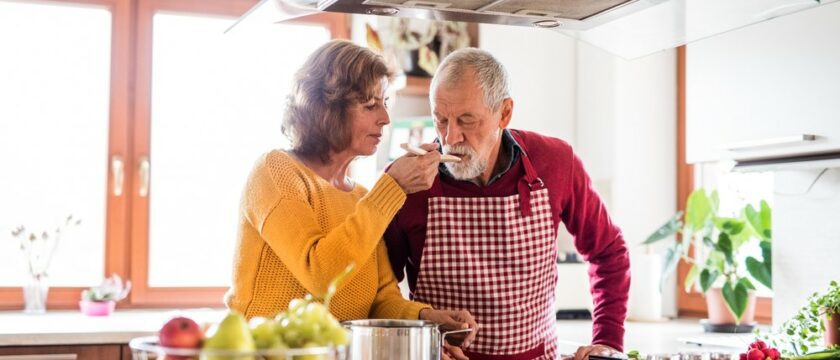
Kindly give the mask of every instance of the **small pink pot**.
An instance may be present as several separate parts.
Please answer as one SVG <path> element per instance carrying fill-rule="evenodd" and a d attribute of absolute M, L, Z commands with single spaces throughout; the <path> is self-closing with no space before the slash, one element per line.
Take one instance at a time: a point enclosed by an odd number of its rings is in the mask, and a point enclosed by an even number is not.
<path fill-rule="evenodd" d="M 100 302 L 84 300 L 81 300 L 79 303 L 80 309 L 83 314 L 90 316 L 107 316 L 111 314 L 114 310 L 116 305 L 116 301 L 104 301 Z"/>

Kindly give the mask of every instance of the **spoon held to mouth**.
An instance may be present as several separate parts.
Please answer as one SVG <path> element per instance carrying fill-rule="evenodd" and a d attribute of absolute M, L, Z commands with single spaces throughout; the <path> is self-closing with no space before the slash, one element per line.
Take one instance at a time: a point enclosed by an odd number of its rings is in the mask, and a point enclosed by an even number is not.
<path fill-rule="evenodd" d="M 403 143 L 399 146 L 404 150 L 415 155 L 422 156 L 429 152 L 425 150 L 416 146 L 411 145 L 407 143 Z M 459 162 L 461 159 L 457 156 L 446 154 L 442 154 L 439 162 Z"/>

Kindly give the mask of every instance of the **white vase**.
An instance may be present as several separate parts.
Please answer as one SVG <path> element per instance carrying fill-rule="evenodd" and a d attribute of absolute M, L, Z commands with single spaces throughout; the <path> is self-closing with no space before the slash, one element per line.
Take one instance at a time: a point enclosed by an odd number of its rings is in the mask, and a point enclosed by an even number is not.
<path fill-rule="evenodd" d="M 638 321 L 650 321 L 654 322 L 663 320 L 662 307 L 662 295 L 660 291 L 661 265 L 662 259 L 660 255 L 656 254 L 633 254 L 631 257 L 631 285 L 628 306 L 628 319 Z"/>
<path fill-rule="evenodd" d="M 24 305 L 24 313 L 31 314 L 42 314 L 46 312 L 47 296 L 48 296 L 49 288 L 46 275 L 31 275 L 23 288 Z"/>

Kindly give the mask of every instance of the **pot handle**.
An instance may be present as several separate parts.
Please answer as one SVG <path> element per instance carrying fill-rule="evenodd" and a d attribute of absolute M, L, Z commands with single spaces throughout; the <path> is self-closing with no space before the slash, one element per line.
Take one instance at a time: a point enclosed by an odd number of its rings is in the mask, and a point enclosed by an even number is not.
<path fill-rule="evenodd" d="M 441 335 L 441 347 L 443 344 L 446 340 L 446 336 L 456 334 L 471 332 L 474 329 L 470 328 L 465 328 L 467 329 L 462 329 L 449 331 L 443 332 Z"/>

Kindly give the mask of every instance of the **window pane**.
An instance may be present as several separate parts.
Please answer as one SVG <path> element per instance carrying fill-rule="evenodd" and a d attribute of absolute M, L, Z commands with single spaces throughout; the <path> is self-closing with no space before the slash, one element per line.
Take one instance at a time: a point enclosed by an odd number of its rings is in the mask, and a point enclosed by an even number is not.
<path fill-rule="evenodd" d="M 280 122 L 291 77 L 311 52 L 331 38 L 328 29 L 319 26 L 281 25 L 222 34 L 234 19 L 166 14 L 156 14 L 154 18 L 151 134 L 150 155 L 152 164 L 149 218 L 149 285 L 155 287 L 194 286 L 229 286 L 236 241 L 239 199 L 248 173 L 259 155 L 273 148 L 284 147 L 285 140 L 280 131 Z"/>
<path fill-rule="evenodd" d="M 100 8 L 62 6 L 0 1 L 0 127 L 0 259 L 0 286 L 21 286 L 28 270 L 18 240 L 11 238 L 9 232 L 20 224 L 38 232 L 56 228 L 70 213 L 82 219 L 82 224 L 65 234 L 58 245 L 48 272 L 51 286 L 88 286 L 99 283 L 104 273 L 104 243 L 108 140 L 111 13 Z"/>
<path fill-rule="evenodd" d="M 747 204 L 751 204 L 758 210 L 762 200 L 766 201 L 772 210 L 774 203 L 774 172 L 735 172 L 731 171 L 732 166 L 731 162 L 717 162 L 694 165 L 698 184 L 709 192 L 717 189 L 719 197 L 719 215 L 737 217 Z M 735 260 L 740 264 L 744 264 L 747 257 L 751 256 L 758 259 L 762 258 L 761 250 L 755 238 L 752 243 L 747 243 L 737 250 L 739 257 Z M 752 281 L 757 289 L 757 296 L 772 297 L 772 291 L 756 281 Z M 747 276 L 746 270 L 742 275 Z"/>

